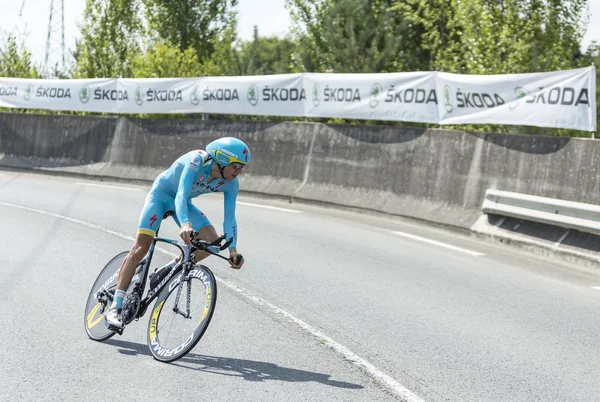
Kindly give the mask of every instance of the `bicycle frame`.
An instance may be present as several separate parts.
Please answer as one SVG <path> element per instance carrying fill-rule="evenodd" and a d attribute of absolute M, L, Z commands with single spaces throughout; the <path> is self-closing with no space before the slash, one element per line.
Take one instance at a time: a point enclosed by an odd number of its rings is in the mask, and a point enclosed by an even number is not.
<path fill-rule="evenodd" d="M 185 245 L 183 242 L 164 238 L 159 238 L 157 230 L 150 248 L 147 254 L 138 265 L 142 264 L 142 278 L 141 282 L 137 284 L 133 291 L 140 299 L 140 305 L 133 319 L 139 319 L 144 315 L 148 307 L 173 277 L 183 271 L 182 278 L 188 273 L 193 265 L 192 257 L 196 251 L 205 251 L 211 254 L 228 261 L 228 259 L 207 248 L 204 250 L 194 245 Z M 158 242 L 166 243 L 177 247 L 181 252 L 181 259 L 173 268 L 169 274 L 158 283 L 153 289 L 149 289 L 148 293 L 144 299 L 142 299 L 148 277 L 151 260 Z M 180 280 L 173 310 L 189 319 L 189 313 L 190 297 L 188 288 L 187 302 L 185 314 L 179 311 L 178 304 L 183 286 L 184 281 Z M 224 246 L 225 248 L 231 240 Z"/>
<path fill-rule="evenodd" d="M 141 277 L 129 295 L 123 306 L 123 322 L 127 324 L 142 317 L 151 303 L 159 296 L 161 292 L 174 276 L 181 274 L 176 295 L 173 311 L 186 318 L 190 317 L 190 289 L 188 285 L 187 304 L 184 312 L 179 309 L 178 304 L 186 277 L 191 272 L 194 265 L 193 256 L 196 251 L 205 251 L 222 259 L 229 260 L 218 253 L 230 245 L 234 238 L 231 238 L 222 245 L 225 235 L 212 242 L 196 239 L 198 232 L 193 231 L 191 235 L 191 244 L 187 245 L 181 241 L 158 237 L 160 226 L 156 232 L 147 254 L 136 266 L 135 272 Z M 142 299 L 148 279 L 151 261 L 158 241 L 177 247 L 181 253 L 180 260 L 162 280 L 153 288 L 149 290 L 147 296 Z M 103 309 L 113 303 L 115 283 L 110 289 L 106 287 L 113 277 L 118 277 L 120 269 L 113 274 L 110 280 L 95 293 L 95 298 L 104 305 Z M 168 211 L 162 219 L 172 216 L 172 212 Z M 114 329 L 121 334 L 122 330 Z"/>
<path fill-rule="evenodd" d="M 142 269 L 142 280 L 134 290 L 137 293 L 141 300 L 139 309 L 134 318 L 137 319 L 141 318 L 145 313 L 147 308 L 160 293 L 173 276 L 184 270 L 184 265 L 188 266 L 192 264 L 191 259 L 192 254 L 190 246 L 182 246 L 181 242 L 164 238 L 157 237 L 158 233 L 157 233 L 154 238 L 151 246 L 147 254 L 139 264 L 143 264 Z M 146 287 L 150 265 L 157 242 L 161 242 L 177 246 L 181 252 L 182 257 L 176 265 L 162 281 L 156 285 L 153 289 L 149 289 L 148 293 L 143 300 L 142 296 Z"/>

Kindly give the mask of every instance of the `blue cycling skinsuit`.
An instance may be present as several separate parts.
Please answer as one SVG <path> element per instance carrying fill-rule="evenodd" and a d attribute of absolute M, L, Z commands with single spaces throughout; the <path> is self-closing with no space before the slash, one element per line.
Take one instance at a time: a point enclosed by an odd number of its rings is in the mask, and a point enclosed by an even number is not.
<path fill-rule="evenodd" d="M 227 239 L 234 237 L 230 247 L 235 247 L 237 239 L 237 225 L 235 215 L 236 200 L 239 189 L 239 183 L 237 178 L 231 181 L 223 179 L 215 179 L 210 182 L 208 180 L 215 160 L 204 150 L 194 150 L 181 156 L 166 170 L 157 177 L 148 195 L 140 217 L 138 228 L 138 234 L 147 234 L 153 236 L 160 225 L 166 211 L 174 211 L 173 217 L 179 226 L 189 222 L 196 231 L 205 226 L 211 224 L 208 218 L 196 207 L 192 203 L 191 199 L 203 194 L 214 192 L 224 192 L 224 219 L 223 230 Z"/>

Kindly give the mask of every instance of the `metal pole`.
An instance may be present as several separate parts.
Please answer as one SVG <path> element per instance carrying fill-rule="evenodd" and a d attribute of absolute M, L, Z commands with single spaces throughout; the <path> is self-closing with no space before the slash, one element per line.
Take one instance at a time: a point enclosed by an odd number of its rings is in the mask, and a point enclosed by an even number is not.
<path fill-rule="evenodd" d="M 592 133 L 592 139 L 595 139 L 595 135 L 596 133 L 594 130 Z M 595 64 L 593 60 L 591 63 L 592 68 L 593 67 L 595 67 Z M 593 77 L 592 82 L 596 83 L 595 82 L 595 76 L 591 76 Z M 598 105 L 595 106 L 598 108 Z"/>

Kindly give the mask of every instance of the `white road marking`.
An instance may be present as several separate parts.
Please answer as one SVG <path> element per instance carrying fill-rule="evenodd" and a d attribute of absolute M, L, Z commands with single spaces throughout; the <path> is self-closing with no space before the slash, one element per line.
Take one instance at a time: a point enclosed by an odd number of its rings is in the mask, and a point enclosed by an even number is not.
<path fill-rule="evenodd" d="M 254 207 L 268 209 L 286 212 L 295 213 L 302 213 L 302 211 L 283 208 L 271 206 L 264 205 L 238 201 L 237 204 Z"/>
<path fill-rule="evenodd" d="M 473 251 L 459 247 L 455 246 L 429 239 L 402 232 L 396 231 L 392 231 L 392 233 L 408 238 L 439 246 L 456 251 L 462 252 L 470 255 L 477 256 L 484 256 L 485 254 Z"/>
<path fill-rule="evenodd" d="M 559 248 L 562 243 L 567 236 L 570 232 L 570 230 L 567 230 L 560 238 L 557 242 L 556 241 L 552 247 L 555 249 Z"/>
<path fill-rule="evenodd" d="M 306 332 L 338 353 L 351 363 L 369 373 L 371 377 L 380 382 L 392 392 L 400 397 L 407 402 L 424 402 L 424 400 L 402 385 L 396 380 L 353 352 L 349 349 L 286 311 L 263 299 L 258 297 L 226 280 L 219 277 L 215 276 L 219 282 L 231 290 L 236 292 L 245 297 L 254 303 L 267 308 L 273 312 L 296 324 Z M 134 237 L 128 236 L 91 223 L 63 215 L 53 213 L 46 211 L 4 202 L 0 202 L 0 205 L 16 208 L 49 216 L 62 219 L 124 239 L 134 241 Z M 178 256 L 165 250 L 157 249 L 157 251 L 173 256 Z"/>
<path fill-rule="evenodd" d="M 109 185 L 92 183 L 84 182 L 76 182 L 76 184 L 81 185 L 94 186 L 108 188 L 125 190 L 136 191 L 143 191 L 142 189 L 131 187 L 123 186 Z"/>
<path fill-rule="evenodd" d="M 593 289 L 600 291 L 600 286 L 596 286 L 594 287 L 590 287 Z"/>
<path fill-rule="evenodd" d="M 366 371 L 376 380 L 380 382 L 395 394 L 401 397 L 404 401 L 413 402 L 421 402 L 424 400 L 403 386 L 397 381 L 382 371 L 341 344 L 296 317 L 267 301 L 251 294 L 244 289 L 240 288 L 226 280 L 218 278 L 219 282 L 255 303 L 262 306 L 266 307 L 275 313 L 282 316 L 289 321 L 294 323 L 318 340 L 340 354 L 347 360 L 356 366 Z"/>
<path fill-rule="evenodd" d="M 124 235 L 120 233 L 111 230 L 88 222 L 73 218 L 62 215 L 49 212 L 42 210 L 31 208 L 9 203 L 4 202 L 0 202 L 0 205 L 16 208 L 49 216 L 57 218 L 66 220 L 73 223 L 79 224 L 83 226 L 102 231 L 109 234 L 128 240 L 135 240 L 133 237 Z"/>

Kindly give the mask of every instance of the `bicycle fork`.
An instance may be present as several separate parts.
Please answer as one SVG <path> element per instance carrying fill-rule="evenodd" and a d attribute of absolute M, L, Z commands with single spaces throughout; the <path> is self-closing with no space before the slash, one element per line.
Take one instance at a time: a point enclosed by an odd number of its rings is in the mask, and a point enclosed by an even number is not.
<path fill-rule="evenodd" d="M 191 318 L 190 312 L 191 298 L 191 279 L 187 279 L 187 277 L 189 270 L 190 263 L 186 263 L 182 271 L 181 278 L 179 283 L 174 305 L 172 310 L 176 313 L 181 315 L 185 318 Z M 183 287 L 184 282 L 187 282 L 187 296 L 185 314 L 179 309 L 178 304 L 181 294 Z"/>

